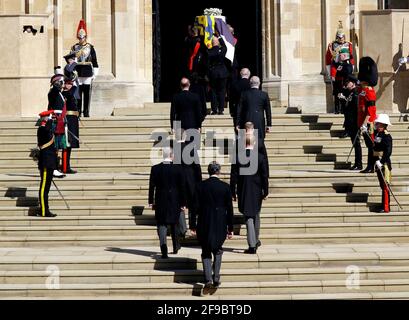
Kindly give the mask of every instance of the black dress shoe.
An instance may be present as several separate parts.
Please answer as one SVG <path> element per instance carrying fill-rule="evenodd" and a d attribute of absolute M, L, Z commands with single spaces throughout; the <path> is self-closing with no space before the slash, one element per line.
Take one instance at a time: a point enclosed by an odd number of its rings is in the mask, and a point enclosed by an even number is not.
<path fill-rule="evenodd" d="M 77 171 L 70 169 L 65 173 L 68 174 L 77 174 Z"/>
<path fill-rule="evenodd" d="M 364 174 L 369 173 L 374 173 L 374 169 L 367 168 L 364 170 L 360 171 L 360 173 L 366 173 Z"/>
<path fill-rule="evenodd" d="M 351 167 L 350 170 L 359 171 L 357 170 L 361 171 L 363 168 L 361 164 L 361 166 L 357 165 L 355 165 Z"/>
<path fill-rule="evenodd" d="M 221 284 L 221 282 L 219 281 L 214 281 L 213 284 L 214 288 L 219 288 Z"/>
<path fill-rule="evenodd" d="M 179 254 L 178 253 L 181 248 L 180 244 L 178 247 L 174 248 L 173 253 L 173 254 L 177 255 L 175 254 Z"/>
<path fill-rule="evenodd" d="M 250 248 L 252 247 L 249 248 L 243 252 L 246 254 L 256 254 L 257 252 L 257 248 Z"/>
<path fill-rule="evenodd" d="M 257 248 L 261 247 L 261 241 L 258 241 L 256 245 L 256 249 L 259 249 Z"/>
<path fill-rule="evenodd" d="M 50 212 L 49 212 L 44 216 L 47 218 L 53 218 L 57 217 L 57 215 Z"/>
<path fill-rule="evenodd" d="M 217 115 L 218 113 L 217 112 L 213 112 L 212 110 L 211 115 Z"/>

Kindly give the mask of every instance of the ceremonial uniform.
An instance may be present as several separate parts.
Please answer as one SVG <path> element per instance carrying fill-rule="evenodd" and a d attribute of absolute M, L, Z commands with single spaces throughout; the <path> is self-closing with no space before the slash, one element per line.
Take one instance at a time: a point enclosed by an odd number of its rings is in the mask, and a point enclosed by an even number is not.
<path fill-rule="evenodd" d="M 377 130 L 375 133 L 373 151 L 373 155 L 375 160 L 379 161 L 377 167 L 377 174 L 381 190 L 382 190 L 382 207 L 381 211 L 386 213 L 390 212 L 390 194 L 388 186 L 390 185 L 391 181 L 391 173 L 392 169 L 391 158 L 393 145 L 393 141 L 392 137 L 389 132 L 385 129 L 386 130 Z M 388 117 L 386 121 L 382 121 L 385 115 L 380 115 L 376 122 L 387 124 L 385 125 L 390 124 Z M 380 161 L 381 168 L 378 167 Z"/>
<path fill-rule="evenodd" d="M 346 132 L 350 138 L 352 143 L 354 143 L 355 160 L 354 164 L 351 168 L 351 170 L 362 170 L 362 152 L 361 143 L 358 135 L 359 131 L 358 122 L 358 90 L 359 89 L 355 88 L 351 90 L 344 88 L 343 93 L 345 99 L 344 110 L 345 119 L 344 126 Z M 351 77 L 349 81 L 356 83 L 358 79 Z"/>
<path fill-rule="evenodd" d="M 39 150 L 40 148 L 38 166 L 40 172 L 41 182 L 39 192 L 39 200 L 42 217 L 53 217 L 56 216 L 52 214 L 49 209 L 48 197 L 53 178 L 53 173 L 57 166 L 57 156 L 54 141 L 54 136 L 52 126 L 52 119 L 44 119 L 37 131 L 37 139 Z M 52 110 L 42 113 L 40 116 L 44 118 L 53 114 Z"/>
<path fill-rule="evenodd" d="M 213 114 L 223 114 L 225 106 L 227 79 L 229 77 L 229 73 L 225 63 L 225 59 L 227 51 L 226 45 L 223 39 L 219 38 L 220 46 L 215 46 L 208 50 L 208 58 L 209 76 L 212 94 L 211 105 Z"/>
<path fill-rule="evenodd" d="M 80 98 L 78 102 L 78 107 L 80 114 L 83 113 L 85 117 L 89 117 L 91 98 L 92 82 L 98 75 L 99 71 L 99 67 L 96 52 L 94 46 L 86 41 L 87 35 L 87 31 L 85 21 L 81 19 L 77 32 L 77 36 L 80 41 L 71 48 L 71 53 L 76 54 L 77 62 L 76 71 L 78 72 L 79 94 Z"/>
<path fill-rule="evenodd" d="M 71 163 L 70 162 L 72 149 L 80 149 L 79 136 L 79 113 L 77 105 L 77 100 L 75 96 L 78 88 L 74 86 L 70 90 L 62 92 L 66 99 L 67 113 L 66 112 L 67 135 L 68 140 L 67 143 L 67 148 L 63 151 L 62 162 L 62 168 L 64 173 L 76 173 L 71 167 Z"/>
<path fill-rule="evenodd" d="M 361 128 L 368 151 L 368 164 L 366 169 L 361 172 L 365 173 L 374 172 L 373 142 L 374 138 L 374 122 L 377 118 L 376 111 L 376 93 L 374 88 L 377 84 L 378 80 L 378 75 L 376 63 L 369 57 L 363 57 L 360 61 L 360 69 L 358 77 L 361 83 L 358 90 L 359 99 L 358 104 L 358 128 Z M 364 127 L 366 117 L 368 119 L 366 127 Z"/>
<path fill-rule="evenodd" d="M 345 34 L 342 28 L 342 24 L 341 21 L 336 35 L 336 40 L 332 42 L 328 45 L 326 56 L 326 64 L 328 76 L 330 77 L 332 82 L 335 108 L 335 113 L 338 114 L 341 110 L 340 101 L 338 98 L 338 94 L 340 93 L 342 86 L 342 79 L 340 79 L 340 75 L 339 71 L 350 74 L 352 73 L 355 62 L 353 55 L 353 46 L 351 42 L 345 41 Z"/>

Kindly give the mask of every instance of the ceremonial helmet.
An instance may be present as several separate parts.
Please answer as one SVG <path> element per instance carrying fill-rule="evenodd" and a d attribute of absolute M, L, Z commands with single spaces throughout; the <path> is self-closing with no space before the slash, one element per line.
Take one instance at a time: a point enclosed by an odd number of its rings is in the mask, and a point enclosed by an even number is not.
<path fill-rule="evenodd" d="M 79 40 L 83 40 L 83 39 L 87 38 L 88 34 L 87 30 L 87 26 L 85 20 L 81 19 L 78 26 L 77 33 L 77 37 Z"/>
<path fill-rule="evenodd" d="M 375 124 L 378 123 L 384 124 L 390 126 L 392 126 L 392 124 L 391 124 L 389 116 L 386 114 L 380 114 L 376 117 L 378 118 L 374 121 Z"/>
<path fill-rule="evenodd" d="M 378 81 L 378 70 L 376 62 L 370 57 L 363 57 L 360 59 L 359 66 L 359 72 L 358 77 L 359 81 L 363 82 L 367 82 L 369 85 L 373 87 L 377 85 Z"/>
<path fill-rule="evenodd" d="M 345 41 L 345 33 L 343 29 L 343 26 L 342 21 L 339 21 L 339 23 L 336 35 L 336 41 L 339 43 L 344 43 Z"/>

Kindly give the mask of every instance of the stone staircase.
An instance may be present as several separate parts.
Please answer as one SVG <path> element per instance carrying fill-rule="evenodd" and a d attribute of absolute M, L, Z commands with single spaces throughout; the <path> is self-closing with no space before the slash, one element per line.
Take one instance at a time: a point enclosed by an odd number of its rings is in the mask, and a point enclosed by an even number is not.
<path fill-rule="evenodd" d="M 156 162 L 160 161 L 159 147 L 151 135 L 153 130 L 166 135 L 169 126 L 168 105 L 153 105 L 154 112 L 147 108 L 112 117 L 83 120 L 81 128 L 82 149 L 73 153 L 73 167 L 81 173 L 56 182 L 70 205 L 68 209 L 53 187 L 50 194 L 50 207 L 59 216 L 54 219 L 43 219 L 30 216 L 36 206 L 39 181 L 36 165 L 28 156 L 36 141 L 35 119 L 0 119 L 0 298 L 53 299 L 73 298 L 92 299 L 246 299 L 409 299 L 409 158 L 407 151 L 409 123 L 405 117 L 392 116 L 394 141 L 393 172 L 393 189 L 405 210 L 400 210 L 392 200 L 392 214 L 373 213 L 380 200 L 380 193 L 376 176 L 350 172 L 345 162 L 351 145 L 350 140 L 341 138 L 343 118 L 339 116 L 327 115 L 274 114 L 273 131 L 267 138 L 271 176 L 270 180 L 271 196 L 264 204 L 262 211 L 261 247 L 256 256 L 243 255 L 246 245 L 246 232 L 242 217 L 236 210 L 234 239 L 226 242 L 222 274 L 222 287 L 202 298 L 202 269 L 199 249 L 195 240 L 188 238 L 178 256 L 171 255 L 169 261 L 160 258 L 153 213 L 146 208 L 151 155 Z M 229 180 L 228 158 L 223 147 L 215 147 L 209 132 L 217 128 L 216 140 L 224 140 L 232 136 L 231 120 L 228 116 L 218 117 L 208 116 L 202 136 L 207 157 L 203 162 L 203 169 L 214 156 L 225 161 L 222 178 Z M 58 268 L 60 286 L 58 290 L 47 289 L 47 284 Z M 359 286 L 350 287 L 346 281 L 359 270 Z"/>

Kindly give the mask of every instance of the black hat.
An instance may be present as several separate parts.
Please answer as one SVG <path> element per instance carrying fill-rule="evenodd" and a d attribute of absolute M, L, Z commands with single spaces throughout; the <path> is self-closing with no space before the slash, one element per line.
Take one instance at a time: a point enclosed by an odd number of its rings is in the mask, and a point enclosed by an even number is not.
<path fill-rule="evenodd" d="M 76 58 L 76 54 L 75 53 L 71 53 L 65 56 L 64 55 L 64 59 L 66 60 L 67 64 L 69 59 L 74 59 Z"/>
<path fill-rule="evenodd" d="M 356 84 L 358 84 L 359 80 L 354 75 L 350 74 L 345 80 L 345 82 L 352 82 Z"/>
<path fill-rule="evenodd" d="M 358 77 L 359 81 L 363 82 L 367 82 L 372 87 L 377 85 L 378 81 L 378 70 L 377 65 L 373 59 L 369 57 L 364 57 L 360 59 L 359 66 L 359 72 Z"/>
<path fill-rule="evenodd" d="M 210 176 L 220 173 L 221 169 L 221 165 L 214 161 L 215 162 L 211 162 L 208 167 L 208 172 Z"/>

